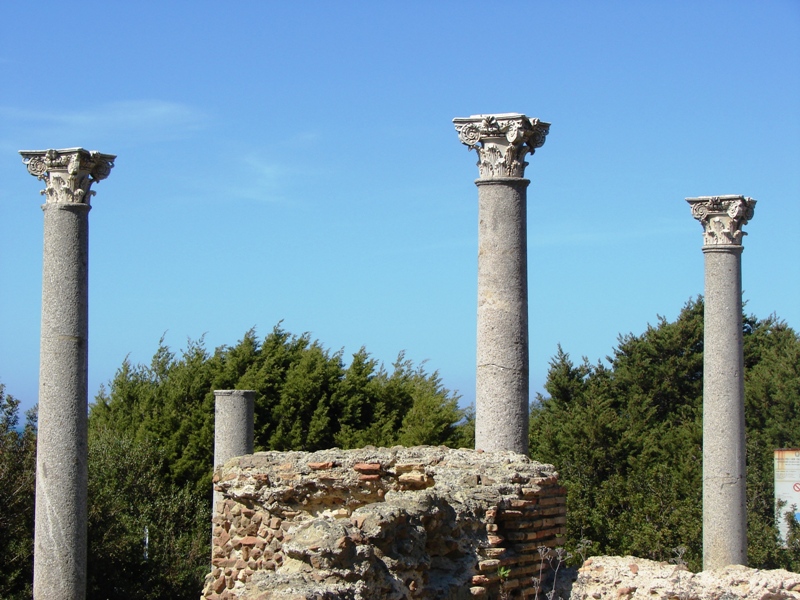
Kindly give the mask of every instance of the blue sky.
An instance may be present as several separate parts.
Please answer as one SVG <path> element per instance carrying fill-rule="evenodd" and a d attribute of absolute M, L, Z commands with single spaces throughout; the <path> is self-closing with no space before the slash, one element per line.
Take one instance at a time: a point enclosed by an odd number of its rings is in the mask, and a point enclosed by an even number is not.
<path fill-rule="evenodd" d="M 2 4 L 0 20 L 0 382 L 27 407 L 37 400 L 42 241 L 41 183 L 27 173 L 16 151 L 79 146 L 119 156 L 110 178 L 97 184 L 90 220 L 90 398 L 126 358 L 148 364 L 162 334 L 175 351 L 204 334 L 208 348 L 236 343 L 251 326 L 265 336 L 279 320 L 292 333 L 306 332 L 348 357 L 362 346 L 389 366 L 400 351 L 440 372 L 446 386 L 461 393 L 466 404 L 474 399 L 477 226 L 476 154 L 460 144 L 450 120 L 480 113 L 519 112 L 553 123 L 546 144 L 528 161 L 531 388 L 540 391 L 558 342 L 574 357 L 597 361 L 611 352 L 619 333 L 640 333 L 660 315 L 674 320 L 684 302 L 703 291 L 702 235 L 684 197 L 743 193 L 759 201 L 744 242 L 743 283 L 748 310 L 762 318 L 774 313 L 800 328 L 800 3 L 796 0 L 733 1 L 487 2 L 45 2 Z"/>

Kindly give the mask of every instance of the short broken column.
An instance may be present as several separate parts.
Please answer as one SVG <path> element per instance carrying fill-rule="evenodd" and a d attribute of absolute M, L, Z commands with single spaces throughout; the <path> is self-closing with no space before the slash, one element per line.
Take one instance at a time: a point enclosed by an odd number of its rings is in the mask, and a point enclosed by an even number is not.
<path fill-rule="evenodd" d="M 215 470 L 232 458 L 253 453 L 254 447 L 254 390 L 215 390 L 214 465 Z M 213 498 L 213 509 L 222 497 L 220 492 L 214 491 Z"/>
<path fill-rule="evenodd" d="M 30 174 L 45 182 L 43 272 L 35 511 L 34 564 L 33 596 L 37 600 L 84 600 L 86 593 L 87 563 L 87 512 L 88 458 L 87 437 L 88 389 L 88 214 L 90 210 L 91 184 L 109 176 L 115 156 L 77 148 L 60 150 L 20 151 Z"/>
<path fill-rule="evenodd" d="M 743 232 L 741 228 L 753 217 L 756 200 L 742 196 L 731 195 L 687 198 L 694 216 L 703 226 L 705 269 L 703 417 L 703 566 L 705 570 L 720 568 L 732 564 L 746 565 L 747 559 L 744 388 L 741 262 Z"/>
<path fill-rule="evenodd" d="M 529 380 L 526 193 L 530 181 L 524 178 L 525 156 L 544 144 L 550 124 L 515 113 L 490 115 L 477 115 L 453 120 L 461 142 L 478 153 L 479 178 L 475 181 L 479 192 L 477 347 L 476 402 L 476 448 L 488 451 L 510 450 L 523 454 L 528 452 Z"/>

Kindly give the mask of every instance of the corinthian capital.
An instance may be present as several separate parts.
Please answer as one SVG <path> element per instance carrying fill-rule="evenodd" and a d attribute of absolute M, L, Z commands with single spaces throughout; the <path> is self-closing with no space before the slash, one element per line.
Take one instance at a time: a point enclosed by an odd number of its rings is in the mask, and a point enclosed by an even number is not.
<path fill-rule="evenodd" d="M 499 177 L 524 177 L 524 170 L 528 164 L 524 159 L 526 154 L 532 153 L 544 144 L 550 125 L 537 119 L 531 119 L 524 115 L 515 113 L 506 113 L 493 115 L 474 115 L 467 118 L 452 119 L 461 142 L 478 153 L 478 165 L 481 179 L 489 179 Z"/>
<path fill-rule="evenodd" d="M 20 151 L 29 173 L 46 183 L 46 188 L 40 192 L 46 196 L 46 203 L 75 203 L 90 204 L 90 197 L 96 193 L 90 190 L 92 183 L 107 178 L 117 156 L 76 148 L 58 150 Z"/>
<path fill-rule="evenodd" d="M 703 226 L 704 246 L 722 245 L 741 245 L 743 236 L 747 234 L 740 228 L 753 218 L 756 200 L 747 197 L 735 195 L 728 195 L 724 196 L 706 196 L 686 199 L 691 206 L 692 214 Z"/>

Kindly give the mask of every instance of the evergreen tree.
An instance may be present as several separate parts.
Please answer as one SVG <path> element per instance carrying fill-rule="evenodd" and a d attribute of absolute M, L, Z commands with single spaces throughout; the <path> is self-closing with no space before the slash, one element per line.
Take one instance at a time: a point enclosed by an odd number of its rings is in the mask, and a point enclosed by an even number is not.
<path fill-rule="evenodd" d="M 112 433 L 94 425 L 90 430 L 89 441 L 88 580 L 87 596 L 89 600 L 119 599 L 156 600 L 163 598 L 194 600 L 198 593 L 199 583 L 208 570 L 210 551 L 208 544 L 210 533 L 210 506 L 205 495 L 197 497 L 188 485 L 180 489 L 165 478 L 164 458 L 157 447 L 148 439 L 137 439 L 127 434 Z"/>
<path fill-rule="evenodd" d="M 161 342 L 149 366 L 134 366 L 126 359 L 107 390 L 102 389 L 90 411 L 90 422 L 106 430 L 123 432 L 140 441 L 147 438 L 163 452 L 169 481 L 179 486 L 191 485 L 197 495 L 210 491 L 213 442 L 214 389 L 251 389 L 255 391 L 255 450 L 317 450 L 336 446 L 351 448 L 367 445 L 386 446 L 397 444 L 459 444 L 472 426 L 456 403 L 459 397 L 442 386 L 438 373 L 429 373 L 400 354 L 390 374 L 362 348 L 353 355 L 350 365 L 345 368 L 341 351 L 332 353 L 305 334 L 295 337 L 277 326 L 261 343 L 252 329 L 233 347 L 222 346 L 209 355 L 202 340 L 190 343 L 179 357 Z"/>
<path fill-rule="evenodd" d="M 691 568 L 700 568 L 702 555 L 702 432 L 703 302 L 699 299 L 688 302 L 675 322 L 660 321 L 640 335 L 623 335 L 606 363 L 575 365 L 561 347 L 551 362 L 546 387 L 549 397 L 539 396 L 531 408 L 530 446 L 532 458 L 555 464 L 568 490 L 568 543 L 574 547 L 588 539 L 593 553 L 641 556 L 658 560 L 670 560 L 676 547 L 683 546 Z M 772 449 L 800 445 L 800 337 L 775 317 L 764 320 L 743 317 L 747 432 L 749 561 L 753 566 L 773 567 L 794 565 L 791 551 L 779 547 L 774 519 Z"/>
<path fill-rule="evenodd" d="M 796 333 L 783 322 L 773 316 L 761 321 L 750 318 L 745 320 L 745 400 L 745 415 L 747 431 L 747 470 L 748 558 L 751 563 L 769 568 L 783 567 L 796 572 L 800 571 L 800 537 L 797 524 L 793 522 L 788 546 L 776 542 L 776 534 L 774 526 L 774 449 L 800 447 L 800 342 Z"/>
<path fill-rule="evenodd" d="M 0 552 L 3 557 L 4 570 L 0 583 L 0 599 L 19 600 L 32 597 L 33 563 L 33 538 L 36 444 L 36 409 L 27 412 L 25 425 L 20 429 L 19 416 L 19 400 L 5 393 L 5 386 L 0 383 L 0 508 Z"/>

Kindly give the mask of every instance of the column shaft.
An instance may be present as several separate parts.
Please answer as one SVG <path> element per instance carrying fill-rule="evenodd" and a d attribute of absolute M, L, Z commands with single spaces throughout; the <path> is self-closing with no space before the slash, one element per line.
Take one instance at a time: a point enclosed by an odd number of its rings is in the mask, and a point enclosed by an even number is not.
<path fill-rule="evenodd" d="M 83 600 L 86 592 L 87 512 L 87 444 L 88 294 L 88 221 L 89 205 L 76 203 L 46 203 L 44 207 L 44 240 L 36 485 L 34 571 L 34 599 L 39 600 Z"/>
<path fill-rule="evenodd" d="M 476 447 L 487 451 L 510 450 L 524 454 L 528 452 L 528 420 L 529 384 L 526 208 L 526 192 L 529 180 L 520 178 L 478 179 L 479 199 L 477 344 L 476 405 Z"/>
<path fill-rule="evenodd" d="M 747 558 L 744 396 L 741 267 L 742 246 L 738 245 L 703 246 L 705 261 L 704 367 L 703 408 L 703 547 L 704 569 L 720 568 L 730 564 L 746 564 Z"/>

